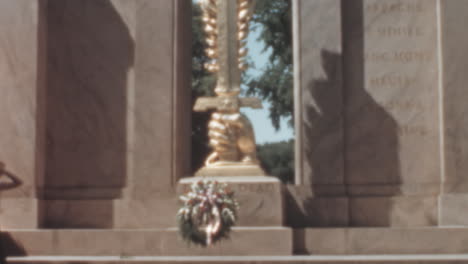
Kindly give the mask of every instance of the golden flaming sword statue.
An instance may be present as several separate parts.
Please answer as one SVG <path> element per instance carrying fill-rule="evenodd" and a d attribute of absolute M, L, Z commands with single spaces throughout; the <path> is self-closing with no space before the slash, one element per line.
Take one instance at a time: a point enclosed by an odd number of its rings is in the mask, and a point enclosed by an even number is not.
<path fill-rule="evenodd" d="M 236 166 L 236 170 L 241 166 L 250 167 L 249 174 L 258 175 L 264 175 L 258 164 L 254 131 L 250 121 L 239 110 L 243 107 L 250 107 L 256 109 L 262 108 L 261 100 L 257 98 L 240 98 L 241 73 L 247 69 L 245 58 L 247 54 L 246 41 L 249 29 L 249 24 L 254 3 L 252 0 L 204 0 L 200 2 L 203 10 L 203 20 L 207 46 L 206 52 L 211 60 L 206 66 L 209 71 L 217 74 L 217 81 L 215 89 L 216 97 L 200 97 L 196 102 L 194 110 L 200 112 L 211 110 L 215 110 L 209 123 L 209 130 L 210 146 L 214 149 L 205 162 L 205 166 L 199 173 L 213 168 L 222 169 L 231 169 Z"/>

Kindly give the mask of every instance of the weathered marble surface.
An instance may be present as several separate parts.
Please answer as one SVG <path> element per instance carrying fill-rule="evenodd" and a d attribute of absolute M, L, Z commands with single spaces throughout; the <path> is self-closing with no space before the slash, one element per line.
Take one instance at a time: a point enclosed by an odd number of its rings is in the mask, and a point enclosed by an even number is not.
<path fill-rule="evenodd" d="M 468 169 L 468 115 L 466 114 L 468 110 L 467 97 L 468 99 L 468 88 L 467 90 L 468 76 L 467 72 L 468 64 L 468 35 L 466 31 L 466 26 L 468 22 L 468 2 L 461 0 L 453 0 L 449 1 L 441 1 L 442 58 L 443 82 L 444 141 L 445 171 L 443 178 L 443 193 L 441 199 L 441 225 L 468 225 L 468 216 L 465 209 L 468 205 L 468 180 L 466 173 Z"/>
<path fill-rule="evenodd" d="M 300 169 L 302 176 L 301 183 L 305 185 L 339 185 L 344 183 L 343 152 L 343 110 L 342 57 L 341 0 L 327 0 L 305 1 L 297 1 L 299 14 L 295 14 L 298 21 L 298 35 L 295 40 L 299 42 L 298 58 L 299 76 L 300 90 L 295 92 L 300 94 L 301 106 L 300 112 L 296 112 L 296 119 L 301 121 L 299 127 L 302 135 L 300 144 L 296 147 L 302 148 L 302 160 Z"/>
<path fill-rule="evenodd" d="M 437 224 L 438 197 L 441 181 L 440 99 L 438 62 L 438 21 L 436 0 L 351 0 L 347 1 L 299 1 L 299 35 L 295 37 L 299 44 L 299 79 L 302 108 L 302 114 L 296 114 L 304 123 L 300 125 L 302 162 L 298 162 L 302 172 L 301 187 L 291 188 L 297 206 L 305 210 L 305 215 L 324 210 L 321 214 L 324 221 L 310 221 L 311 225 L 326 226 L 327 220 L 345 225 L 368 226 L 424 226 Z M 320 207 L 319 203 L 329 204 L 328 208 Z M 310 193 L 303 190 L 310 185 Z M 357 197 L 348 202 L 346 197 Z M 293 224 L 304 225 L 293 219 Z"/>
<path fill-rule="evenodd" d="M 438 84 L 437 0 L 351 0 L 344 3 L 344 40 L 345 46 L 344 55 L 346 131 L 345 135 L 346 163 L 346 182 L 351 185 L 366 185 L 371 192 L 375 185 L 386 185 L 440 183 L 439 95 Z"/>
<path fill-rule="evenodd" d="M 320 196 L 313 192 L 317 189 L 306 186 L 287 185 L 285 195 L 286 225 L 296 228 L 313 227 L 343 227 L 349 225 L 349 198 L 341 195 L 337 196 Z"/>
<path fill-rule="evenodd" d="M 48 41 L 47 130 L 47 148 L 46 185 L 47 189 L 58 188 L 118 188 L 126 185 L 127 119 L 128 98 L 132 95 L 134 83 L 133 71 L 135 47 L 135 13 L 134 1 L 50 0 L 47 5 Z"/>
<path fill-rule="evenodd" d="M 377 263 L 382 264 L 412 264 L 416 263 L 433 264 L 465 264 L 468 260 L 468 254 L 462 254 L 439 255 L 435 254 L 413 255 L 403 254 L 401 255 L 354 256 L 325 256 L 321 255 L 317 256 L 285 256 L 281 257 L 273 256 L 241 257 L 243 256 L 231 257 L 222 256 L 212 257 L 208 256 L 204 257 L 130 257 L 126 258 L 118 257 L 26 257 L 13 257 L 7 259 L 8 263 L 23 264 L 29 264 L 32 262 L 38 264 L 125 264 L 131 263 L 134 264 L 145 264 L 149 263 L 156 264 L 203 264 L 207 263 L 214 264 L 227 264 L 225 263 L 236 264 L 373 264 Z"/>
<path fill-rule="evenodd" d="M 47 104 L 46 113 L 47 147 L 45 184 L 43 194 L 48 200 L 44 204 L 45 227 L 60 227 L 81 226 L 80 223 L 87 222 L 92 227 L 108 227 L 113 225 L 113 205 L 111 199 L 120 197 L 122 188 L 127 184 L 128 122 L 129 101 L 134 90 L 135 32 L 136 25 L 134 1 L 109 0 L 101 1 L 80 0 L 76 1 L 50 0 L 47 5 L 47 27 L 48 31 L 47 48 L 47 85 L 46 96 Z M 76 217 L 91 214 L 99 208 L 109 219 L 96 219 L 94 223 Z M 101 199 L 91 205 L 93 199 Z M 89 201 L 76 201 L 84 199 Z"/>
<path fill-rule="evenodd" d="M 286 228 L 266 228 L 235 228 L 232 234 L 232 239 L 224 241 L 212 248 L 206 249 L 187 245 L 179 239 L 175 229 L 153 230 L 149 229 L 137 231 L 133 230 L 55 230 L 29 231 L 10 230 L 1 234 L 3 249 L 7 256 L 24 256 L 26 251 L 32 256 L 191 256 L 288 256 L 294 253 L 300 255 L 366 255 L 389 254 L 468 254 L 468 246 L 466 242 L 468 238 L 468 228 L 314 228 L 293 230 Z"/>
<path fill-rule="evenodd" d="M 444 193 L 440 198 L 440 225 L 443 226 L 467 226 L 468 224 L 466 209 L 468 206 L 468 194 L 464 193 Z"/>
<path fill-rule="evenodd" d="M 163 0 L 136 0 L 136 32 L 135 89 L 129 104 L 128 145 L 128 168 L 127 186 L 123 199 L 116 200 L 115 207 L 118 211 L 115 226 L 123 228 L 139 228 L 170 227 L 174 226 L 174 218 L 177 208 L 175 193 L 177 179 L 189 175 L 190 141 L 191 87 L 190 83 L 191 59 L 191 49 L 187 44 L 191 43 L 190 26 L 190 0 L 167 1 Z"/>
<path fill-rule="evenodd" d="M 299 0 L 293 2 L 295 6 L 293 15 L 295 31 L 294 41 L 295 63 L 295 93 L 296 107 L 295 111 L 296 129 L 298 138 L 296 146 L 296 166 L 297 175 L 296 182 L 302 186 L 288 186 L 289 192 L 287 199 L 288 216 L 286 221 L 293 226 L 346 226 L 348 222 L 348 202 L 345 196 L 344 147 L 343 116 L 343 106 L 342 37 L 342 1 L 336 0 L 321 0 L 315 1 Z"/>
<path fill-rule="evenodd" d="M 173 225 L 173 216 L 176 211 L 174 182 L 187 172 L 189 149 L 185 148 L 189 139 L 189 123 L 186 118 L 190 112 L 190 48 L 182 45 L 190 42 L 187 24 L 190 1 L 116 0 L 50 0 L 48 4 L 48 38 L 47 141 L 47 158 L 45 196 L 48 200 L 44 207 L 46 219 L 45 225 L 49 227 L 86 227 L 99 228 L 120 227 L 127 228 L 168 227 Z M 94 218 L 76 216 L 94 214 L 96 210 L 102 212 Z"/>
<path fill-rule="evenodd" d="M 274 226 L 278 227 L 283 226 L 285 217 L 284 188 L 283 184 L 276 177 L 254 176 L 235 176 L 231 177 L 193 177 L 180 180 L 177 192 L 180 196 L 190 190 L 190 186 L 194 183 L 205 180 L 214 180 L 229 184 L 229 186 L 235 193 L 236 199 L 239 203 L 238 220 L 237 225 L 244 227 L 249 226 L 253 227 L 266 226 Z"/>
<path fill-rule="evenodd" d="M 296 249 L 296 253 L 301 254 L 334 255 L 367 255 L 390 254 L 464 254 L 468 253 L 468 247 L 466 242 L 468 238 L 468 229 L 464 228 L 441 228 L 433 227 L 431 228 L 344 228 L 311 229 L 295 230 L 294 233 Z"/>
<path fill-rule="evenodd" d="M 261 176 L 266 176 L 264 170 L 258 165 L 237 165 L 235 166 L 231 166 L 209 167 L 204 167 L 198 170 L 195 174 L 196 177 L 219 177 L 217 176 L 225 177 L 248 176 L 254 176 L 252 177 Z"/>
<path fill-rule="evenodd" d="M 223 241 L 210 248 L 204 248 L 188 244 L 180 238 L 177 229 L 114 230 L 88 230 L 84 229 L 74 230 L 48 230 L 28 231 L 10 230 L 6 232 L 0 233 L 0 237 L 2 241 L 3 253 L 7 256 L 24 256 L 26 251 L 29 256 L 161 256 L 256 256 L 287 256 L 293 254 L 292 230 L 288 228 L 259 227 L 257 228 L 234 228 L 231 234 L 231 238 Z"/>
<path fill-rule="evenodd" d="M 43 125 L 44 120 L 43 109 L 44 103 L 43 99 L 45 62 L 43 58 L 45 33 L 43 25 L 44 15 L 42 7 L 43 1 L 35 0 L 0 0 L 0 121 L 1 125 L 0 138 L 0 162 L 6 164 L 6 171 L 21 182 L 20 187 L 0 189 L 0 226 L 11 228 L 33 228 L 38 226 L 38 203 L 36 199 L 36 185 L 41 185 L 43 174 Z M 5 176 L 1 176 L 2 183 L 8 181 Z"/>
<path fill-rule="evenodd" d="M 5 163 L 8 171 L 23 182 L 19 188 L 0 191 L 0 219 L 3 227 L 37 227 L 40 207 L 47 227 L 155 228 L 173 226 L 176 209 L 175 187 L 178 179 L 188 174 L 189 137 L 190 89 L 189 80 L 190 62 L 188 24 L 189 0 L 48 0 L 0 0 L 0 80 L 0 120 L 3 124 L 0 140 L 0 161 Z M 441 224 L 466 226 L 468 217 L 462 212 L 468 204 L 468 181 L 464 175 L 466 164 L 466 90 L 467 38 L 463 37 L 468 5 L 464 0 L 439 1 L 433 0 L 311 0 L 299 1 L 300 95 L 302 102 L 301 153 L 302 187 L 290 187 L 288 224 L 296 226 L 427 226 Z M 437 19 L 442 25 L 442 61 L 438 61 Z M 36 200 L 36 185 L 47 200 L 39 206 Z M 441 17 L 437 17 L 437 3 L 441 4 Z M 437 200 L 442 180 L 443 196 Z M 439 62 L 443 77 L 439 79 Z M 45 138 L 47 142 L 45 153 L 43 145 Z"/>
<path fill-rule="evenodd" d="M 360 227 L 364 226 L 381 227 L 417 227 L 436 226 L 438 223 L 438 196 L 382 196 L 378 197 L 352 197 L 349 202 L 350 206 L 349 225 Z"/>
<path fill-rule="evenodd" d="M 345 113 L 345 176 L 348 195 L 360 197 L 350 201 L 350 224 L 360 226 L 418 226 L 437 225 L 437 197 L 441 180 L 440 139 L 440 120 L 438 55 L 437 0 L 352 0 L 343 2 L 344 57 Z M 379 198 L 372 196 L 388 196 Z"/>

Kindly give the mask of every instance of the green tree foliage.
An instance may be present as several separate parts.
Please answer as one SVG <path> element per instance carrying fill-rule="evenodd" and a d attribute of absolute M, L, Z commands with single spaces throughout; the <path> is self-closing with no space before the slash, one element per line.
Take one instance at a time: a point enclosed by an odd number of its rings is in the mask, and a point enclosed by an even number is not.
<path fill-rule="evenodd" d="M 274 143 L 268 143 L 258 146 L 258 156 L 261 162 L 262 166 L 268 174 L 278 177 L 282 181 L 286 183 L 292 183 L 294 180 L 294 140 L 290 140 Z"/>
<path fill-rule="evenodd" d="M 292 14 L 291 10 L 292 6 L 291 0 L 257 0 L 256 7 L 252 20 L 253 26 L 253 30 L 257 30 L 261 33 L 257 40 L 266 43 L 263 52 L 268 50 L 271 51 L 268 64 L 260 76 L 248 76 L 248 94 L 253 94 L 259 96 L 270 103 L 270 118 L 274 127 L 279 130 L 281 117 L 289 120 L 289 125 L 293 127 L 293 95 L 293 70 L 292 29 Z"/>
<path fill-rule="evenodd" d="M 280 119 L 285 118 L 289 121 L 289 125 L 293 128 L 294 91 L 293 93 L 293 64 L 292 33 L 292 4 L 291 0 L 257 0 L 255 9 L 252 20 L 253 29 L 260 33 L 257 41 L 262 41 L 265 45 L 263 52 L 270 51 L 269 61 L 265 69 L 261 69 L 263 73 L 258 76 L 246 76 L 248 89 L 247 94 L 256 95 L 270 103 L 269 116 L 274 127 L 278 130 L 280 127 Z M 284 182 L 294 182 L 294 140 L 275 143 L 268 143 L 258 147 L 258 155 L 263 167 L 269 175 L 275 176 L 279 178 Z"/>
<path fill-rule="evenodd" d="M 204 41 L 204 36 L 202 20 L 202 10 L 198 4 L 193 4 L 192 13 L 192 35 L 193 33 L 192 42 L 192 105 L 194 105 L 196 98 L 200 96 L 212 96 L 215 83 L 215 77 L 204 68 L 204 64 L 210 60 L 205 53 L 206 44 Z M 204 160 L 210 151 L 208 140 L 207 124 L 210 118 L 211 113 L 194 113 L 192 116 L 192 154 L 192 169 L 195 171 L 203 165 Z"/>
<path fill-rule="evenodd" d="M 192 12 L 192 32 L 193 36 L 192 39 L 192 84 L 194 99 L 198 96 L 210 96 L 214 95 L 213 88 L 215 84 L 215 76 L 211 73 L 206 70 L 204 66 L 209 60 L 205 53 L 205 49 L 208 47 L 204 40 L 205 35 L 203 29 L 202 16 L 202 12 L 201 7 L 197 4 L 193 4 Z"/>

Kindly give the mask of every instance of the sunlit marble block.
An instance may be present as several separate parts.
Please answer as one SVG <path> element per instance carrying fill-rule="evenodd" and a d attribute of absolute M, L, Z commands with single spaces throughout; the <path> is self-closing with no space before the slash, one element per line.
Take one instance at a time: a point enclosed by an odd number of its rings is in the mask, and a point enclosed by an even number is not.
<path fill-rule="evenodd" d="M 282 226 L 284 223 L 284 209 L 283 184 L 277 178 L 261 176 L 236 176 L 232 177 L 200 177 L 186 178 L 181 180 L 176 191 L 181 194 L 189 190 L 191 185 L 199 181 L 216 181 L 229 184 L 230 188 L 235 192 L 235 196 L 240 206 L 237 226 Z"/>

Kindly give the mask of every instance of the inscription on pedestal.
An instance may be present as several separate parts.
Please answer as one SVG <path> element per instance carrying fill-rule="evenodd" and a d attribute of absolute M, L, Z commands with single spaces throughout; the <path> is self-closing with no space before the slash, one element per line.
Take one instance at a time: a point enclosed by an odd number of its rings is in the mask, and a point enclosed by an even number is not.
<path fill-rule="evenodd" d="M 236 183 L 238 184 L 233 184 L 228 187 L 233 191 L 238 194 L 269 194 L 275 192 L 275 184 L 261 183 L 252 184 L 246 183 Z M 190 185 L 189 184 L 186 184 L 182 185 L 182 191 L 187 193 L 190 189 Z"/>

